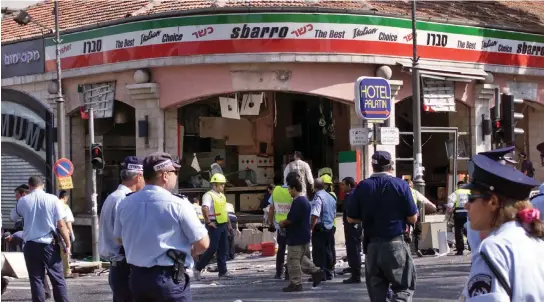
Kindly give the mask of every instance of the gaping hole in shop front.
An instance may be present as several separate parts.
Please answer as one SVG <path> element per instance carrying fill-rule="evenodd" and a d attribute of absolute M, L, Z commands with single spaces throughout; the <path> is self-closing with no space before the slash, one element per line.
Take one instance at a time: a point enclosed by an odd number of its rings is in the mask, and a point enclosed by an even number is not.
<path fill-rule="evenodd" d="M 468 170 L 467 163 L 471 153 L 471 112 L 469 107 L 460 101 L 456 101 L 450 108 L 442 108 L 435 110 L 426 106 L 421 106 L 421 127 L 457 127 L 459 132 L 458 143 L 457 173 L 453 176 L 453 146 L 454 134 L 442 133 L 427 133 L 422 130 L 422 158 L 425 169 L 424 178 L 426 185 L 426 197 L 436 204 L 439 208 L 447 203 L 448 190 L 454 190 L 452 183 L 462 180 L 467 180 Z M 400 144 L 396 147 L 396 155 L 395 170 L 397 177 L 407 178 L 411 179 L 413 174 L 413 136 L 408 134 L 400 134 Z M 412 96 L 395 103 L 395 123 L 400 132 L 413 132 Z"/>
<path fill-rule="evenodd" d="M 209 188 L 209 184 L 211 165 L 217 156 L 224 158 L 223 171 L 229 182 L 226 189 L 228 200 L 234 205 L 237 212 L 256 215 L 263 214 L 258 207 L 269 184 L 284 184 L 283 176 L 286 165 L 293 160 L 293 151 L 300 151 L 312 169 L 313 177 L 317 177 L 319 169 L 330 168 L 336 183 L 339 179 L 339 153 L 350 152 L 349 136 L 350 118 L 349 105 L 329 98 L 296 93 L 274 92 L 243 92 L 205 98 L 179 108 L 178 113 L 182 142 L 182 166 L 179 176 L 179 192 L 191 198 L 196 197 L 200 198 Z"/>

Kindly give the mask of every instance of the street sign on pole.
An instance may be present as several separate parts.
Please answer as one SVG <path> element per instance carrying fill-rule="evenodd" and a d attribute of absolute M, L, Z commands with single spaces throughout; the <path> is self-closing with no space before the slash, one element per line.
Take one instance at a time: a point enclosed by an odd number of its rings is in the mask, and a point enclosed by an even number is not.
<path fill-rule="evenodd" d="M 398 145 L 399 143 L 399 129 L 395 127 L 380 127 L 378 130 L 378 140 L 381 145 Z"/>
<path fill-rule="evenodd" d="M 368 145 L 370 132 L 368 128 L 352 128 L 349 135 L 350 139 L 350 144 L 353 146 L 361 146 Z"/>
<path fill-rule="evenodd" d="M 55 162 L 53 169 L 56 176 L 57 182 L 57 189 L 64 190 L 73 189 L 72 175 L 74 170 L 74 166 L 70 160 L 65 158 L 61 158 Z"/>
<path fill-rule="evenodd" d="M 355 106 L 357 115 L 371 123 L 376 123 L 385 121 L 390 117 L 392 108 L 391 109 L 392 103 L 391 88 L 388 81 L 384 78 L 370 77 L 359 77 L 355 84 Z"/>

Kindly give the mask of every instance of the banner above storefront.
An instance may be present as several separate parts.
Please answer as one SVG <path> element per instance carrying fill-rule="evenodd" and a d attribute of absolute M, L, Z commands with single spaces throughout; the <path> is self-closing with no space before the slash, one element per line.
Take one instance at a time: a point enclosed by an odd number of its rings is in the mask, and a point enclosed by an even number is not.
<path fill-rule="evenodd" d="M 44 73 L 45 68 L 44 61 L 44 40 L 41 38 L 35 40 L 20 42 L 12 44 L 2 45 L 1 48 L 2 62 L 1 66 L 2 70 L 1 74 L 1 78 L 6 78 Z"/>
<path fill-rule="evenodd" d="M 375 16 L 323 14 L 269 13 L 265 14 L 231 14 L 207 16 L 194 16 L 152 20 L 123 24 L 75 33 L 62 36 L 63 43 L 60 50 L 63 70 L 151 58 L 221 54 L 266 53 L 297 53 L 375 55 L 398 57 L 412 57 L 412 33 L 410 20 Z M 418 22 L 418 49 L 420 56 L 429 59 L 538 68 L 544 68 L 544 35 L 539 35 L 473 27 L 426 22 Z M 46 42 L 46 71 L 55 70 L 55 45 L 49 38 Z"/>

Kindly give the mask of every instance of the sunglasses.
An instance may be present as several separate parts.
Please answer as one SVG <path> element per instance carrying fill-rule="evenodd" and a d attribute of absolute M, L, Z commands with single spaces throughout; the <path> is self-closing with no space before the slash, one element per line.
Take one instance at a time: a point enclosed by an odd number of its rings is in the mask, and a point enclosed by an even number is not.
<path fill-rule="evenodd" d="M 490 195 L 488 194 L 472 194 L 468 195 L 468 203 L 472 203 L 477 199 L 479 198 L 486 199 L 490 198 Z"/>

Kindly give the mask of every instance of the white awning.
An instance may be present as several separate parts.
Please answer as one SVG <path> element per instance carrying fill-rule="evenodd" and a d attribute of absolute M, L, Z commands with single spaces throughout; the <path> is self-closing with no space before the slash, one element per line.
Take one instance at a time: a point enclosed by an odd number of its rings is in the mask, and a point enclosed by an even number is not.
<path fill-rule="evenodd" d="M 449 67 L 445 68 L 436 66 L 420 65 L 419 68 L 421 77 L 429 78 L 439 80 L 449 81 L 466 82 L 470 82 L 474 80 L 485 80 L 487 74 L 484 70 L 471 68 L 455 68 Z M 402 67 L 402 71 L 412 73 L 412 66 L 407 64 L 398 63 L 396 64 Z"/>

